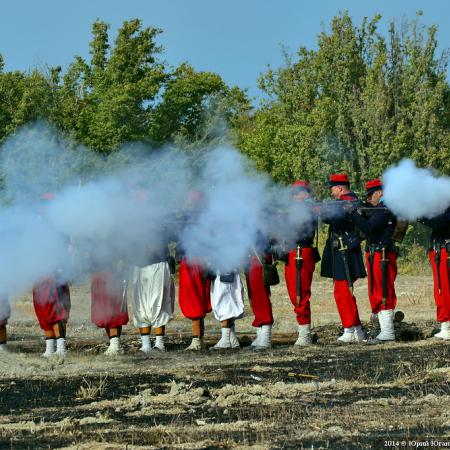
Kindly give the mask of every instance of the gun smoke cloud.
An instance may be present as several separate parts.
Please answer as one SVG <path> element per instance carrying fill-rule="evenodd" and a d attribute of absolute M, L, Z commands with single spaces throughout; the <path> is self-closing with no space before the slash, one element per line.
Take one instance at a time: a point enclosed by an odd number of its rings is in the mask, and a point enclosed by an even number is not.
<path fill-rule="evenodd" d="M 418 168 L 412 160 L 408 159 L 403 159 L 398 165 L 389 167 L 382 176 L 384 189 L 384 199 L 386 206 L 392 210 L 398 217 L 409 221 L 413 221 L 421 217 L 431 218 L 445 211 L 450 206 L 450 178 L 446 176 L 438 176 L 428 169 Z"/>
<path fill-rule="evenodd" d="M 213 271 L 226 272 L 244 266 L 259 236 L 274 236 L 280 240 L 295 241 L 293 230 L 307 224 L 311 220 L 308 211 L 293 207 L 289 188 L 276 185 L 266 176 L 257 172 L 249 160 L 230 146 L 223 146 L 195 156 L 195 161 L 185 152 L 169 147 L 157 151 L 144 144 L 125 145 L 106 159 L 84 147 L 72 144 L 46 123 L 39 122 L 19 130 L 3 144 L 0 150 L 0 166 L 2 182 L 0 213 L 0 303 L 22 294 L 43 278 L 56 272 L 61 282 L 82 281 L 94 271 L 107 269 L 124 271 L 146 255 L 149 249 L 156 251 L 167 244 L 168 240 L 176 241 L 188 258 L 198 258 Z M 193 208 L 188 194 L 197 190 L 202 200 Z M 53 200 L 40 199 L 45 192 L 53 192 Z"/>
<path fill-rule="evenodd" d="M 264 195 L 268 181 L 265 177 L 246 172 L 244 157 L 232 149 L 221 147 L 214 150 L 208 154 L 204 163 L 200 185 L 200 190 L 205 193 L 204 203 L 195 222 L 188 225 L 181 235 L 181 242 L 188 259 L 202 259 L 210 263 L 216 271 L 227 272 L 237 268 L 243 263 L 257 237 L 258 232 L 263 226 L 263 214 L 265 203 Z"/>

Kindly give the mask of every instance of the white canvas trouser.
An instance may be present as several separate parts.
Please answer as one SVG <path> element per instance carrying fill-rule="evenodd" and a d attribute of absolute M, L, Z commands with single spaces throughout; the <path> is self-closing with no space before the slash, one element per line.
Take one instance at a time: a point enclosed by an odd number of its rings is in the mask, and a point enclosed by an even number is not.
<path fill-rule="evenodd" d="M 173 279 L 167 262 L 160 262 L 143 267 L 135 267 L 133 275 L 133 320 L 135 327 L 141 328 L 146 327 L 158 327 L 165 326 L 173 317 L 175 293 L 175 289 Z"/>
<path fill-rule="evenodd" d="M 220 321 L 236 318 L 242 318 L 244 310 L 243 295 L 243 286 L 239 275 L 237 272 L 232 283 L 225 283 L 220 280 L 220 275 L 218 272 L 214 281 L 211 285 L 211 304 L 214 315 L 217 320 Z"/>

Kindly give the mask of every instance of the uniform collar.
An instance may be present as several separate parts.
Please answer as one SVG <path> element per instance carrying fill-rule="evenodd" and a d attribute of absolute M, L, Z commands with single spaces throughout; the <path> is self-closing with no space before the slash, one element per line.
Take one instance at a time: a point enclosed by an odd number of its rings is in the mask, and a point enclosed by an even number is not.
<path fill-rule="evenodd" d="M 339 199 L 340 200 L 356 200 L 358 198 L 356 194 L 352 192 L 348 192 L 348 193 L 342 195 Z"/>

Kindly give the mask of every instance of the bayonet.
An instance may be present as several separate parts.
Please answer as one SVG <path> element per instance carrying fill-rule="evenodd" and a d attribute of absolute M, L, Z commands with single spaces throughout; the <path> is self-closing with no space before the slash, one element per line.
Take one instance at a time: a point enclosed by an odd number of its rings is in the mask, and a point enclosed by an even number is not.
<path fill-rule="evenodd" d="M 384 246 L 381 250 L 381 257 L 380 264 L 381 262 L 382 282 L 382 302 L 384 306 L 386 305 L 387 297 L 387 267 L 388 261 L 386 253 L 386 249 Z"/>
<path fill-rule="evenodd" d="M 347 246 L 344 244 L 342 236 L 338 236 L 339 245 L 338 249 L 341 254 L 343 260 L 346 278 L 348 285 L 352 292 L 353 294 L 353 282 L 351 278 L 348 262 L 348 259 Z"/>
<path fill-rule="evenodd" d="M 301 273 L 303 265 L 303 262 L 302 249 L 300 245 L 297 245 L 296 250 L 296 255 L 295 259 L 296 267 L 296 302 L 297 306 L 299 306 L 301 301 Z"/>

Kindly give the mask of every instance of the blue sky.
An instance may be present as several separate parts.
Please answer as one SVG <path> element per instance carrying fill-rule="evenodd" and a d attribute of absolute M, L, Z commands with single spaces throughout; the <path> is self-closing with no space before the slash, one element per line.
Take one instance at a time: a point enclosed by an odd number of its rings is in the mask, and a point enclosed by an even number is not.
<path fill-rule="evenodd" d="M 357 25 L 364 16 L 372 17 L 377 11 L 384 16 L 380 26 L 384 30 L 389 19 L 414 18 L 417 10 L 423 10 L 422 22 L 426 25 L 436 24 L 439 28 L 438 37 L 441 48 L 450 47 L 450 0 L 319 0 L 313 1 L 291 0 L 70 0 L 5 0 L 1 3 L 0 16 L 0 52 L 4 56 L 7 70 L 27 70 L 36 67 L 61 65 L 65 69 L 76 54 L 88 58 L 91 23 L 98 18 L 110 23 L 112 35 L 124 20 L 138 17 L 142 19 L 145 25 L 162 28 L 165 32 L 158 39 L 165 49 L 164 57 L 169 64 L 176 65 L 183 61 L 188 61 L 198 70 L 207 70 L 219 73 L 227 83 L 247 89 L 252 97 L 258 97 L 257 77 L 269 64 L 277 68 L 283 61 L 282 46 L 294 55 L 299 46 L 315 47 L 317 34 L 327 27 L 332 17 L 340 11 L 348 10 Z"/>

